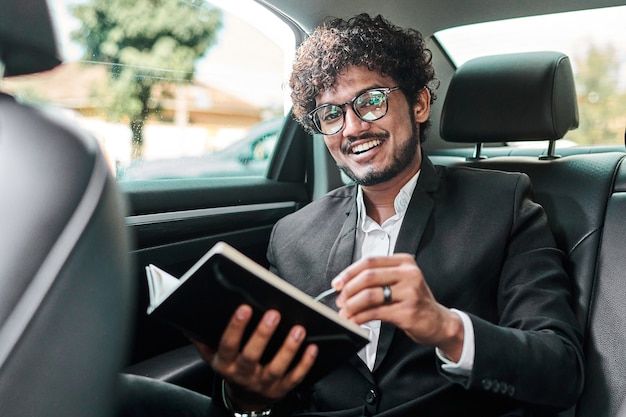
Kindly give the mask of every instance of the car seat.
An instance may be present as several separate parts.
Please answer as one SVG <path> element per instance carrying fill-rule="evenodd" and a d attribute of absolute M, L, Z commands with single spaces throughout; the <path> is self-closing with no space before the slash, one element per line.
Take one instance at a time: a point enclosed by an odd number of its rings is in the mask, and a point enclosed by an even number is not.
<path fill-rule="evenodd" d="M 623 249 L 626 244 L 623 212 L 626 208 L 626 154 L 622 148 L 617 151 L 582 153 L 559 156 L 554 145 L 570 130 L 578 126 L 577 96 L 569 57 L 559 52 L 540 51 L 480 57 L 469 61 L 458 68 L 449 86 L 443 107 L 440 132 L 445 141 L 476 144 L 472 157 L 439 159 L 439 163 L 527 173 L 532 180 L 535 199 L 544 207 L 558 246 L 565 255 L 565 267 L 573 281 L 576 313 L 584 336 L 585 384 L 577 406 L 558 416 L 594 417 L 623 415 L 618 409 L 626 397 L 626 368 L 622 349 L 626 341 L 626 317 L 624 306 L 626 260 Z M 539 156 L 512 155 L 488 156 L 481 152 L 481 143 L 500 143 L 545 140 L 549 142 L 547 150 Z"/>
<path fill-rule="evenodd" d="M 125 203 L 96 140 L 51 112 L 22 104 L 10 95 L 0 93 L 0 351 L 0 416 L 13 417 L 82 416 L 101 417 L 114 415 L 117 376 L 126 358 L 133 291 L 128 235 L 124 222 Z M 0 70 L 4 64 L 7 75 L 21 75 L 51 69 L 60 62 L 46 0 L 3 0 L 0 16 Z"/>

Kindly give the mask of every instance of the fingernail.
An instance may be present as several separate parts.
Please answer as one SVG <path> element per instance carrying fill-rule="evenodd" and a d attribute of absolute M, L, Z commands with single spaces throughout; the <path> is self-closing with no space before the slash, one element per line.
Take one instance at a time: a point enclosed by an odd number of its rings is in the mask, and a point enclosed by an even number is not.
<path fill-rule="evenodd" d="M 340 290 L 343 285 L 343 280 L 341 276 L 336 276 L 331 282 L 331 286 L 337 290 Z"/>
<path fill-rule="evenodd" d="M 272 327 L 278 323 L 279 319 L 279 315 L 276 311 L 271 311 L 267 313 L 265 317 L 265 321 L 266 325 Z"/>
<path fill-rule="evenodd" d="M 304 329 L 300 327 L 295 327 L 292 334 L 293 341 L 300 342 L 304 337 Z"/>
<path fill-rule="evenodd" d="M 250 314 L 250 310 L 248 307 L 244 306 L 240 306 L 236 311 L 236 318 L 239 320 L 245 320 L 249 318 Z"/>

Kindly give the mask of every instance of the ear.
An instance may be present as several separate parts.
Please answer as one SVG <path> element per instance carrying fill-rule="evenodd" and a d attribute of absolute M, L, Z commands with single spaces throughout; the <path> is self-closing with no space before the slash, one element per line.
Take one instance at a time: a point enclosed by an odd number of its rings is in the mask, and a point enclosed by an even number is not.
<path fill-rule="evenodd" d="M 430 107 L 431 97 L 430 92 L 428 88 L 424 87 L 420 91 L 417 96 L 416 102 L 413 107 L 415 117 L 415 121 L 419 123 L 423 123 L 427 121 L 430 115 Z"/>

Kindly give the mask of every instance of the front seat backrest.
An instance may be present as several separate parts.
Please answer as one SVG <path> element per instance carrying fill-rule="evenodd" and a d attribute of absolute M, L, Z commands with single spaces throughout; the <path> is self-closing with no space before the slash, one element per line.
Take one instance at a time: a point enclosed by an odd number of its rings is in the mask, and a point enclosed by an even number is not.
<path fill-rule="evenodd" d="M 125 359 L 133 293 L 128 237 L 124 222 L 124 202 L 95 139 L 47 112 L 20 104 L 11 96 L 0 93 L 0 412 L 0 416 L 15 417 L 81 416 L 100 417 L 113 415 L 115 408 L 115 392 L 118 375 Z M 52 68 L 55 64 L 56 51 L 46 49 L 45 44 L 54 45 L 53 34 L 41 28 L 51 28 L 50 21 L 37 21 L 48 16 L 45 0 L 3 0 L 0 18 L 0 57 L 14 75 Z M 19 30 L 47 37 L 47 42 L 38 42 L 30 36 L 20 36 Z"/>
<path fill-rule="evenodd" d="M 0 231 L 0 380 L 0 416 L 106 416 L 113 405 L 113 391 L 117 373 L 123 364 L 132 293 L 129 274 L 129 244 L 123 221 L 123 203 L 95 141 L 75 131 L 41 112 L 18 104 L 9 96 L 0 94 Z"/>

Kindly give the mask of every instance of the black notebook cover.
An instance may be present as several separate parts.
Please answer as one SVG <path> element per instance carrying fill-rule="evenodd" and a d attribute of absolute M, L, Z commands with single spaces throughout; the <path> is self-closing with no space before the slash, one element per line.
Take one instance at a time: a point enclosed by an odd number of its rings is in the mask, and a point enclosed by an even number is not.
<path fill-rule="evenodd" d="M 146 266 L 150 291 L 150 306 L 147 313 L 159 318 L 178 328 L 188 335 L 213 347 L 217 347 L 223 331 L 237 307 L 242 304 L 250 305 L 254 312 L 245 340 L 256 326 L 265 311 L 276 308 L 281 314 L 281 321 L 262 357 L 262 363 L 269 362 L 280 347 L 292 326 L 299 323 L 308 331 L 302 348 L 294 363 L 298 360 L 305 346 L 314 342 L 319 348 L 319 353 L 306 381 L 313 382 L 344 361 L 368 343 L 367 332 L 357 325 L 339 316 L 336 312 L 270 272 L 224 242 L 219 242 L 178 280 L 153 265 Z"/>

